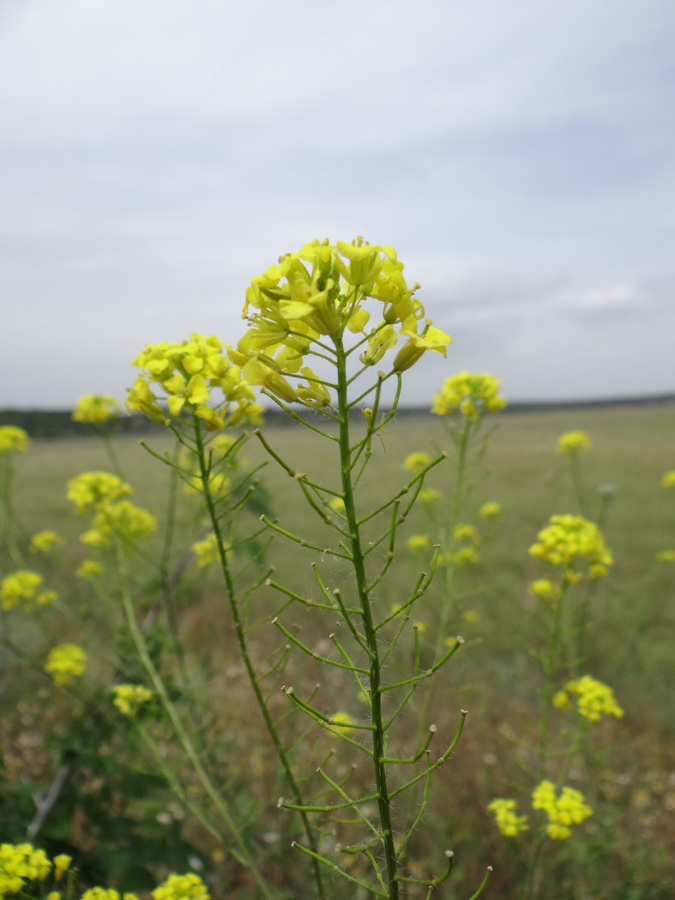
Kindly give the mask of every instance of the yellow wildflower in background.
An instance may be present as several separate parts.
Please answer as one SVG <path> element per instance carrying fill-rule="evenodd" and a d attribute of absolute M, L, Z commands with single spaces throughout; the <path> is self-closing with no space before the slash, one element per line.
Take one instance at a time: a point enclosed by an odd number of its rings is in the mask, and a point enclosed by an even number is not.
<path fill-rule="evenodd" d="M 397 372 L 411 367 L 428 349 L 444 355 L 451 338 L 426 320 L 423 306 L 414 296 L 418 285 L 408 286 L 403 276 L 403 267 L 393 248 L 368 244 L 360 237 L 353 244 L 313 240 L 295 253 L 289 253 L 252 280 L 245 297 L 244 316 L 252 327 L 227 354 L 235 364 L 243 367 L 243 375 L 248 383 L 260 386 L 286 402 L 299 401 L 319 408 L 330 403 L 329 389 L 305 364 L 305 357 L 313 354 L 313 344 L 328 336 L 340 341 L 345 331 L 363 334 L 367 343 L 359 358 L 364 365 L 376 365 L 402 338 L 406 341 L 392 363 Z M 370 297 L 381 307 L 381 321 L 366 332 L 371 313 L 361 307 Z M 301 375 L 308 383 L 297 384 Z"/>
<path fill-rule="evenodd" d="M 487 809 L 494 813 L 497 826 L 501 834 L 508 837 L 513 837 L 529 829 L 528 821 L 526 816 L 519 816 L 516 812 L 516 801 L 511 799 L 497 798 L 488 805 Z"/>
<path fill-rule="evenodd" d="M 553 839 L 568 839 L 571 835 L 571 825 L 580 824 L 592 815 L 592 809 L 587 805 L 583 796 L 580 791 L 564 786 L 557 797 L 554 783 L 544 779 L 535 789 L 532 796 L 532 805 L 534 809 L 541 809 L 547 814 L 549 821 L 547 828 L 547 835 Z"/>
<path fill-rule="evenodd" d="M 431 460 L 429 454 L 421 451 L 416 451 L 409 454 L 404 461 L 403 468 L 408 471 L 416 473 L 429 464 Z"/>
<path fill-rule="evenodd" d="M 49 552 L 54 546 L 66 544 L 64 539 L 52 530 L 45 530 L 32 535 L 30 542 L 30 553 L 45 552 Z"/>
<path fill-rule="evenodd" d="M 589 566 L 589 578 L 596 578 L 606 574 L 613 561 L 611 552 L 605 543 L 601 532 L 597 525 L 580 516 L 568 515 L 555 515 L 550 518 L 550 524 L 539 532 L 537 542 L 529 548 L 529 554 L 553 566 L 565 566 L 568 570 L 570 581 L 575 581 L 577 573 L 570 569 L 574 565 L 585 561 Z"/>
<path fill-rule="evenodd" d="M 59 854 L 53 858 L 54 870 L 54 877 L 57 882 L 65 872 L 69 869 L 72 862 L 72 857 L 66 854 Z"/>
<path fill-rule="evenodd" d="M 122 501 L 115 503 L 103 504 L 98 510 L 92 524 L 92 528 L 83 533 L 79 539 L 84 543 L 95 547 L 111 545 L 113 533 L 128 544 L 138 538 L 144 538 L 154 533 L 157 527 L 157 521 L 155 516 L 129 501 Z"/>
<path fill-rule="evenodd" d="M 559 588 L 549 579 L 538 579 L 530 584 L 528 590 L 530 594 L 541 599 L 553 601 L 558 599 L 559 595 Z"/>
<path fill-rule="evenodd" d="M 567 682 L 564 687 L 554 698 L 554 705 L 561 707 L 572 707 L 568 694 L 576 695 L 578 713 L 591 722 L 598 722 L 605 716 L 611 715 L 619 718 L 623 717 L 624 712 L 615 699 L 612 688 L 588 675 Z"/>
<path fill-rule="evenodd" d="M 5 425 L 7 426 L 0 426 L 0 453 L 8 453 L 11 451 L 24 452 L 27 448 L 30 441 L 27 432 L 23 429 L 17 426 Z"/>
<path fill-rule="evenodd" d="M 675 488 L 675 470 L 669 470 L 663 474 L 661 481 L 661 487 L 664 489 Z"/>
<path fill-rule="evenodd" d="M 44 851 L 33 847 L 30 843 L 15 844 L 4 843 L 0 845 L 0 897 L 18 895 L 29 881 L 44 881 L 51 870 L 52 865 Z"/>
<path fill-rule="evenodd" d="M 656 554 L 656 560 L 662 562 L 675 562 L 675 549 L 665 549 L 667 550 L 658 551 Z"/>
<path fill-rule="evenodd" d="M 73 678 L 82 676 L 86 667 L 86 655 L 82 647 L 73 643 L 65 643 L 54 647 L 49 653 L 45 669 L 52 677 L 56 685 L 65 685 L 71 682 Z"/>
<path fill-rule="evenodd" d="M 430 538 L 426 535 L 422 534 L 418 534 L 410 537 L 407 542 L 407 549 L 413 552 L 429 548 L 431 544 Z"/>
<path fill-rule="evenodd" d="M 452 558 L 455 564 L 461 566 L 479 563 L 479 555 L 473 547 L 466 547 L 453 553 Z"/>
<path fill-rule="evenodd" d="M 153 692 L 145 687 L 140 685 L 132 684 L 121 684 L 113 687 L 114 698 L 113 703 L 123 714 L 129 717 L 134 717 L 141 707 L 149 702 L 153 696 Z"/>
<path fill-rule="evenodd" d="M 19 570 L 0 580 L 0 603 L 5 611 L 20 606 L 26 610 L 32 609 L 35 604 L 45 605 L 57 599 L 57 593 L 51 590 L 45 591 L 38 590 L 44 583 L 43 576 L 35 572 L 24 570 Z"/>
<path fill-rule="evenodd" d="M 103 573 L 103 568 L 101 564 L 94 560 L 89 559 L 85 559 L 76 570 L 75 574 L 79 577 L 86 579 L 90 579 L 100 575 Z"/>
<path fill-rule="evenodd" d="M 120 895 L 117 890 L 110 888 L 105 888 L 97 886 L 89 889 L 84 892 L 79 900 L 120 900 Z"/>
<path fill-rule="evenodd" d="M 75 511 L 80 514 L 91 511 L 112 500 L 116 500 L 132 493 L 132 488 L 116 475 L 101 471 L 82 473 L 69 480 L 67 484 L 67 498 L 75 504 Z"/>
<path fill-rule="evenodd" d="M 347 735 L 353 734 L 354 728 L 353 730 L 354 718 L 348 713 L 343 711 L 338 711 L 330 719 L 330 725 L 338 727 L 340 733 Z"/>
<path fill-rule="evenodd" d="M 440 392 L 432 397 L 432 403 L 431 412 L 438 415 L 452 415 L 457 409 L 467 419 L 473 423 L 485 414 L 498 412 L 506 406 L 506 400 L 498 394 L 502 381 L 489 374 L 471 374 L 465 371 L 446 379 Z"/>
<path fill-rule="evenodd" d="M 483 519 L 491 519 L 498 518 L 502 513 L 502 507 L 500 503 L 493 501 L 486 503 L 479 509 L 478 516 Z"/>
<path fill-rule="evenodd" d="M 341 512 L 345 509 L 345 505 L 344 501 L 342 497 L 334 497 L 328 504 L 331 509 L 336 512 Z"/>
<path fill-rule="evenodd" d="M 218 560 L 219 556 L 218 543 L 215 533 L 211 532 L 205 539 L 196 542 L 192 545 L 192 549 L 195 554 L 198 567 L 206 567 Z"/>
<path fill-rule="evenodd" d="M 101 424 L 106 422 L 111 418 L 121 416 L 121 407 L 115 398 L 111 394 L 99 395 L 90 395 L 81 396 L 77 402 L 71 418 L 75 421 L 84 423 Z"/>
<path fill-rule="evenodd" d="M 592 444 L 588 435 L 585 431 L 578 430 L 564 433 L 559 437 L 558 441 L 557 452 L 563 454 L 582 453 L 589 449 Z"/>
<path fill-rule="evenodd" d="M 238 425 L 246 421 L 260 425 L 262 409 L 254 400 L 254 395 L 250 385 L 243 381 L 240 368 L 230 363 L 225 355 L 225 345 L 215 336 L 208 337 L 193 333 L 189 339 L 181 343 L 165 342 L 146 346 L 132 364 L 142 371 L 128 393 L 126 404 L 128 409 L 142 412 L 154 421 L 168 424 L 171 418 L 178 418 L 184 410 L 202 420 L 209 430 L 221 430 L 227 425 Z M 158 403 L 165 399 L 170 417 Z M 156 384 L 165 397 L 156 395 L 152 389 Z"/>
<path fill-rule="evenodd" d="M 156 900 L 209 900 L 208 890 L 199 876 L 193 873 L 182 875 L 172 874 L 160 885 L 152 891 L 152 897 Z"/>
<path fill-rule="evenodd" d="M 420 492 L 419 497 L 420 501 L 424 503 L 430 503 L 436 501 L 440 496 L 439 492 L 433 488 L 423 488 Z"/>
<path fill-rule="evenodd" d="M 478 543 L 480 539 L 475 527 L 469 524 L 460 523 L 455 526 L 453 533 L 453 539 L 458 542 L 471 541 L 469 542 Z"/>

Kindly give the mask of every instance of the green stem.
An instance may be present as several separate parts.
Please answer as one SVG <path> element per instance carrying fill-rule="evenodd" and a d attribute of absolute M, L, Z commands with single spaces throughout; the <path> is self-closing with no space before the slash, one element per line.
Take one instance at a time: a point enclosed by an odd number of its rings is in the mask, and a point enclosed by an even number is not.
<path fill-rule="evenodd" d="M 204 491 L 204 496 L 208 512 L 217 543 L 222 572 L 225 582 L 230 610 L 240 652 L 257 703 L 296 804 L 303 805 L 303 799 L 288 758 L 260 687 L 256 671 L 249 654 L 245 633 L 236 599 L 236 595 L 225 548 L 220 519 L 217 513 L 210 487 L 210 481 L 200 422 L 195 414 L 193 421 L 196 443 L 196 447 Z M 302 824 L 312 851 L 318 854 L 318 846 L 307 815 L 301 811 Z M 314 873 L 319 897 L 324 900 L 326 895 L 319 863 L 314 860 Z"/>
<path fill-rule="evenodd" d="M 372 615 L 367 587 L 368 583 L 357 518 L 351 472 L 348 389 L 346 358 L 341 335 L 333 336 L 337 353 L 339 428 L 339 444 L 342 490 L 345 506 L 345 513 L 351 536 L 350 540 L 352 563 L 355 574 L 365 640 L 368 648 L 371 713 L 373 726 L 373 763 L 387 873 L 389 900 L 399 900 L 398 864 L 394 842 L 391 814 L 391 805 L 387 780 L 384 724 L 382 707 L 381 674 L 377 636 Z"/>

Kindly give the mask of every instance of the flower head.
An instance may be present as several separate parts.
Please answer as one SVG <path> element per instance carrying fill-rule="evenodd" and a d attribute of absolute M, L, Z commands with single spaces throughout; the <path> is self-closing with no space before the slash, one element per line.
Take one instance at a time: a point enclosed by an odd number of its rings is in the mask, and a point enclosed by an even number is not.
<path fill-rule="evenodd" d="M 75 504 L 77 513 L 85 513 L 97 509 L 112 500 L 117 500 L 132 493 L 132 488 L 115 474 L 99 471 L 82 473 L 67 482 L 67 498 Z"/>
<path fill-rule="evenodd" d="M 577 580 L 572 566 L 585 562 L 589 566 L 588 577 L 592 579 L 606 574 L 608 566 L 612 564 L 612 555 L 597 525 L 580 516 L 568 515 L 555 515 L 550 518 L 550 524 L 539 532 L 537 542 L 530 547 L 529 554 L 553 566 L 565 566 L 571 581 Z"/>
<path fill-rule="evenodd" d="M 407 544 L 408 550 L 415 552 L 415 551 L 428 549 L 431 545 L 430 539 L 427 535 L 421 534 L 413 535 L 408 539 Z"/>
<path fill-rule="evenodd" d="M 152 897 L 156 900 L 209 900 L 208 890 L 199 876 L 193 873 L 183 875 L 171 874 L 164 882 L 152 891 Z"/>
<path fill-rule="evenodd" d="M 557 452 L 563 454 L 581 454 L 591 447 L 591 442 L 587 432 L 581 430 L 565 432 L 559 437 L 558 442 Z"/>
<path fill-rule="evenodd" d="M 101 424 L 106 422 L 111 418 L 117 417 L 121 415 L 121 407 L 115 398 L 109 394 L 104 395 L 87 395 L 80 397 L 76 404 L 71 418 L 75 421 L 84 423 Z"/>
<path fill-rule="evenodd" d="M 438 415 L 452 415 L 457 409 L 469 421 L 474 422 L 487 413 L 496 413 L 505 407 L 506 403 L 505 399 L 498 394 L 502 382 L 490 374 L 471 374 L 465 371 L 446 379 L 439 393 L 432 397 L 432 403 L 431 412 Z"/>
<path fill-rule="evenodd" d="M 57 599 L 56 592 L 49 590 L 45 591 L 41 590 L 44 580 L 42 575 L 31 571 L 19 570 L 6 576 L 0 583 L 0 604 L 5 611 L 19 606 L 26 610 L 31 610 L 35 604 L 45 605 Z"/>
<path fill-rule="evenodd" d="M 661 487 L 664 489 L 675 488 L 675 469 L 664 472 L 661 481 Z"/>
<path fill-rule="evenodd" d="M 53 531 L 49 530 L 45 530 L 32 535 L 30 543 L 30 553 L 48 552 L 54 547 L 65 543 L 63 538 Z"/>
<path fill-rule="evenodd" d="M 217 561 L 219 557 L 218 542 L 215 533 L 211 532 L 205 539 L 196 542 L 192 545 L 192 549 L 195 554 L 198 567 L 206 567 Z"/>
<path fill-rule="evenodd" d="M 4 843 L 0 845 L 0 897 L 19 895 L 26 884 L 35 880 L 44 881 L 51 870 L 52 865 L 44 851 L 33 847 L 30 843 L 15 844 Z"/>
<path fill-rule="evenodd" d="M 131 684 L 121 684 L 113 687 L 114 698 L 112 703 L 126 716 L 131 717 L 135 716 L 141 707 L 145 705 L 153 698 L 153 692 L 141 685 Z"/>
<path fill-rule="evenodd" d="M 338 732 L 345 735 L 350 735 L 353 731 L 354 719 L 350 714 L 344 711 L 339 711 L 332 715 L 329 724 L 337 728 Z"/>
<path fill-rule="evenodd" d="M 580 824 L 592 814 L 592 809 L 587 805 L 581 792 L 565 786 L 561 789 L 561 793 L 558 797 L 553 782 L 546 780 L 540 783 L 535 789 L 532 796 L 532 805 L 534 809 L 541 809 L 547 814 L 549 821 L 547 828 L 547 835 L 553 839 L 568 839 L 571 835 L 570 825 Z"/>
<path fill-rule="evenodd" d="M 511 799 L 497 798 L 488 805 L 487 809 L 494 813 L 497 826 L 501 834 L 508 837 L 513 837 L 529 828 L 527 817 L 517 815 L 516 810 L 516 801 Z"/>
<path fill-rule="evenodd" d="M 411 472 L 416 473 L 429 464 L 431 460 L 428 453 L 421 451 L 415 451 L 407 455 L 403 464 L 404 469 Z"/>
<path fill-rule="evenodd" d="M 82 647 L 73 643 L 66 643 L 54 647 L 49 653 L 45 669 L 53 678 L 56 685 L 67 685 L 73 678 L 82 676 L 86 667 L 86 655 Z"/>
<path fill-rule="evenodd" d="M 558 692 L 554 700 L 555 705 L 561 707 L 572 706 L 567 695 L 571 694 L 576 696 L 577 712 L 591 722 L 599 722 L 603 716 L 611 715 L 620 718 L 624 716 L 624 711 L 618 704 L 610 687 L 588 675 L 566 682 L 563 691 Z"/>
<path fill-rule="evenodd" d="M 483 519 L 495 519 L 500 517 L 502 513 L 502 507 L 500 503 L 494 501 L 483 504 L 478 512 L 478 516 Z"/>
<path fill-rule="evenodd" d="M 94 547 L 109 546 L 112 542 L 113 533 L 128 544 L 139 538 L 145 538 L 154 533 L 157 527 L 156 517 L 144 509 L 126 500 L 117 502 L 103 503 L 97 511 L 92 523 L 92 527 L 81 535 L 80 540 L 84 543 Z"/>
<path fill-rule="evenodd" d="M 7 426 L 0 426 L 0 454 L 7 453 L 12 451 L 23 452 L 27 449 L 30 440 L 25 430 L 17 426 L 5 425 Z"/>
<path fill-rule="evenodd" d="M 557 600 L 560 594 L 559 588 L 549 579 L 538 579 L 531 583 L 528 589 L 530 594 L 544 600 L 553 601 Z"/>

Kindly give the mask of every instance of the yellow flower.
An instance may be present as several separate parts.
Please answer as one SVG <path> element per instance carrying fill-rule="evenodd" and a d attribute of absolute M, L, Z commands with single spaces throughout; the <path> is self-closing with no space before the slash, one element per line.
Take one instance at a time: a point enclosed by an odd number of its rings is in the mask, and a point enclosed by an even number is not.
<path fill-rule="evenodd" d="M 657 552 L 656 557 L 657 561 L 664 562 L 675 562 L 675 549 L 668 549 Z"/>
<path fill-rule="evenodd" d="M 208 890 L 199 876 L 193 873 L 182 875 L 172 874 L 151 893 L 154 900 L 209 900 Z"/>
<path fill-rule="evenodd" d="M 26 610 L 31 610 L 35 604 L 45 605 L 57 599 L 57 594 L 53 591 L 38 591 L 44 580 L 40 574 L 25 570 L 19 570 L 5 577 L 0 583 L 0 603 L 5 611 L 20 606 Z"/>
<path fill-rule="evenodd" d="M 403 468 L 408 471 L 415 473 L 419 472 L 422 469 L 431 461 L 429 454 L 421 451 L 416 451 L 409 454 L 404 461 Z"/>
<path fill-rule="evenodd" d="M 423 534 L 418 534 L 410 537 L 407 542 L 408 550 L 414 552 L 418 550 L 423 550 L 429 548 L 431 544 L 429 537 Z"/>
<path fill-rule="evenodd" d="M 152 514 L 127 500 L 115 503 L 102 504 L 98 510 L 92 524 L 92 528 L 82 534 L 80 540 L 84 543 L 95 547 L 111 545 L 113 533 L 128 544 L 138 538 L 146 538 L 157 529 L 157 520 Z"/>
<path fill-rule="evenodd" d="M 56 685 L 64 685 L 69 683 L 73 678 L 82 676 L 86 667 L 86 655 L 84 651 L 79 645 L 71 643 L 54 646 L 49 654 L 45 669 L 53 678 Z"/>
<path fill-rule="evenodd" d="M 65 542 L 63 538 L 53 531 L 49 530 L 45 530 L 32 535 L 30 543 L 30 553 L 49 552 L 54 546 L 63 545 Z"/>
<path fill-rule="evenodd" d="M 0 897 L 19 895 L 26 884 L 35 880 L 44 881 L 53 866 L 44 851 L 33 847 L 30 843 L 15 844 L 3 843 L 0 846 Z"/>
<path fill-rule="evenodd" d="M 553 601 L 557 600 L 559 596 L 559 590 L 550 579 L 540 579 L 531 583 L 528 590 L 530 594 L 541 599 Z"/>
<path fill-rule="evenodd" d="M 340 734 L 350 735 L 355 730 L 353 729 L 354 719 L 349 713 L 343 711 L 339 711 L 332 716 L 329 724 L 338 728 Z"/>
<path fill-rule="evenodd" d="M 196 542 L 192 545 L 192 549 L 195 554 L 198 567 L 206 567 L 217 561 L 219 557 L 218 543 L 215 533 L 211 532 L 205 539 Z"/>
<path fill-rule="evenodd" d="M 502 507 L 500 503 L 494 501 L 485 503 L 479 510 L 478 514 L 480 518 L 489 519 L 498 518 L 502 513 Z"/>
<path fill-rule="evenodd" d="M 573 583 L 579 574 L 570 568 L 574 564 L 578 564 L 584 561 L 589 564 L 589 577 L 598 577 L 606 573 L 608 566 L 612 564 L 612 556 L 597 525 L 580 516 L 566 515 L 558 515 L 550 517 L 550 524 L 538 533 L 538 542 L 530 547 L 529 554 L 553 566 L 563 566 L 567 569 L 566 578 Z"/>
<path fill-rule="evenodd" d="M 452 415 L 456 409 L 470 422 L 475 422 L 485 414 L 497 412 L 505 407 L 506 401 L 499 394 L 500 380 L 489 374 L 472 374 L 464 371 L 446 379 L 439 393 L 433 396 L 431 412 L 438 415 Z"/>
<path fill-rule="evenodd" d="M 501 834 L 508 837 L 514 837 L 529 828 L 528 821 L 526 816 L 518 816 L 516 812 L 516 801 L 502 798 L 497 798 L 488 805 L 487 809 L 494 813 L 497 826 Z"/>
<path fill-rule="evenodd" d="M 611 687 L 595 679 L 588 674 L 565 684 L 565 691 L 576 695 L 578 713 L 593 723 L 600 721 L 603 715 L 607 716 L 611 715 L 619 718 L 623 717 L 624 712 L 618 704 L 615 698 Z"/>
<path fill-rule="evenodd" d="M 453 539 L 457 542 L 469 541 L 475 543 L 479 543 L 479 537 L 475 527 L 469 524 L 460 523 L 455 526 L 453 533 Z"/>
<path fill-rule="evenodd" d="M 345 509 L 345 505 L 344 501 L 342 497 L 334 497 L 329 503 L 329 507 L 336 512 L 341 512 Z"/>
<path fill-rule="evenodd" d="M 559 437 L 557 452 L 563 454 L 583 453 L 590 448 L 591 444 L 590 438 L 585 431 L 578 430 L 576 431 L 570 431 L 563 434 Z"/>
<path fill-rule="evenodd" d="M 21 428 L 17 426 L 5 425 L 7 426 L 0 426 L 0 454 L 4 453 L 8 453 L 12 451 L 23 452 L 27 449 L 30 440 L 27 433 Z"/>
<path fill-rule="evenodd" d="M 532 801 L 533 809 L 541 809 L 547 814 L 549 821 L 547 828 L 547 834 L 553 839 L 566 839 L 570 837 L 572 832 L 569 826 L 581 823 L 592 814 L 591 808 L 587 805 L 581 792 L 568 787 L 563 787 L 559 797 L 552 782 L 544 780 L 533 790 Z"/>
<path fill-rule="evenodd" d="M 117 890 L 110 888 L 103 888 L 98 886 L 89 889 L 84 892 L 79 900 L 120 900 L 120 896 Z"/>
<path fill-rule="evenodd" d="M 475 564 L 479 562 L 479 555 L 473 547 L 466 547 L 455 552 L 452 556 L 452 558 L 456 565 L 462 566 L 465 565 Z"/>
<path fill-rule="evenodd" d="M 121 407 L 115 398 L 109 394 L 104 395 L 86 395 L 79 398 L 72 416 L 73 421 L 96 424 L 102 424 L 106 422 L 111 418 L 121 416 Z"/>
<path fill-rule="evenodd" d="M 141 685 L 129 684 L 121 684 L 113 687 L 114 698 L 113 703 L 123 714 L 129 717 L 135 716 L 141 707 L 148 703 L 153 697 L 153 692 Z"/>
<path fill-rule="evenodd" d="M 439 492 L 432 488 L 424 488 L 420 491 L 419 498 L 423 503 L 430 503 L 436 501 L 440 496 Z"/>
<path fill-rule="evenodd" d="M 90 579 L 100 575 L 103 573 L 103 568 L 100 563 L 90 559 L 85 559 L 76 570 L 75 574 L 79 577 L 86 579 Z"/>
<path fill-rule="evenodd" d="M 68 870 L 72 862 L 72 857 L 66 854 L 60 854 L 54 857 L 53 861 L 55 869 L 54 874 L 55 880 L 58 881 L 62 875 L 64 873 Z"/>
<path fill-rule="evenodd" d="M 661 487 L 665 489 L 671 488 L 675 487 L 675 468 L 674 470 L 670 470 L 664 473 L 661 480 Z"/>
<path fill-rule="evenodd" d="M 115 475 L 105 472 L 98 471 L 82 473 L 67 482 L 67 498 L 75 504 L 77 513 L 85 513 L 97 508 L 111 500 L 115 500 L 132 493 L 131 487 Z"/>

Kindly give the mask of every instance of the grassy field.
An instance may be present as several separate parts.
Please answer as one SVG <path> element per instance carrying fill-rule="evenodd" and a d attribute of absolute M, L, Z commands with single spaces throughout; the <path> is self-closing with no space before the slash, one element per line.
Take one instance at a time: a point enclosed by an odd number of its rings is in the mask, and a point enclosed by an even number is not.
<path fill-rule="evenodd" d="M 589 590 L 590 626 L 583 644 L 584 670 L 612 686 L 626 717 L 598 725 L 591 751 L 574 759 L 570 775 L 582 786 L 596 813 L 583 828 L 583 837 L 566 843 L 549 860 L 549 897 L 579 900 L 666 900 L 675 859 L 675 708 L 671 699 L 675 672 L 675 565 L 655 562 L 656 551 L 675 546 L 675 505 L 672 494 L 659 488 L 662 472 L 675 466 L 675 409 L 634 408 L 500 415 L 485 455 L 468 471 L 472 486 L 462 518 L 475 524 L 479 507 L 490 499 L 503 504 L 501 521 L 481 525 L 480 563 L 458 572 L 456 607 L 449 635 L 461 634 L 467 642 L 448 667 L 427 711 L 443 741 L 454 732 L 460 707 L 470 710 L 462 742 L 439 774 L 441 788 L 426 817 L 427 844 L 415 849 L 423 856 L 451 846 L 458 858 L 452 889 L 438 896 L 469 896 L 488 862 L 497 870 L 487 896 L 509 898 L 522 861 L 515 843 L 499 836 L 485 807 L 494 796 L 514 796 L 527 782 L 538 723 L 537 696 L 542 674 L 534 653 L 546 639 L 541 614 L 526 587 L 546 569 L 526 552 L 551 514 L 579 513 L 566 458 L 555 453 L 558 435 L 571 429 L 586 429 L 594 445 L 583 459 L 582 476 L 591 520 L 601 509 L 600 485 L 613 485 L 602 529 L 615 557 L 609 576 Z M 239 762 L 226 764 L 237 791 L 247 779 L 251 796 L 260 802 L 278 792 L 261 729 L 252 715 L 217 574 L 190 567 L 177 596 L 177 619 L 192 677 L 217 708 L 215 728 Z M 62 596 L 92 608 L 86 583 L 73 590 L 73 570 L 87 553 L 77 537 L 84 527 L 65 499 L 65 482 L 79 472 L 110 468 L 102 447 L 95 439 L 36 442 L 18 464 L 15 505 L 26 534 L 52 527 L 68 539 L 51 575 Z M 449 450 L 449 458 L 433 470 L 426 483 L 450 498 L 454 476 L 453 448 L 438 418 L 423 416 L 393 422 L 373 445 L 373 460 L 358 494 L 363 511 L 376 506 L 384 490 L 406 483 L 402 462 L 412 450 Z M 284 528 L 321 546 L 326 532 L 310 518 L 296 482 L 272 462 L 260 471 L 271 513 Z M 134 490 L 134 500 L 163 519 L 169 499 L 169 471 L 128 437 L 117 443 L 121 465 Z M 427 559 L 406 550 L 406 539 L 424 531 L 435 541 L 433 521 L 419 503 L 399 531 L 399 557 L 378 589 L 377 604 L 384 611 L 403 601 Z M 331 467 L 322 443 L 304 428 L 284 427 L 265 432 L 271 445 L 298 470 L 317 477 Z M 287 545 L 276 539 L 267 554 L 277 580 L 308 596 L 317 590 L 310 563 L 318 558 L 314 551 L 289 552 Z M 421 626 L 422 655 L 431 657 L 444 581 L 441 574 L 414 615 Z M 178 522 L 171 561 L 177 563 L 195 539 L 201 525 L 191 501 L 178 492 Z M 283 620 L 321 653 L 329 645 L 327 621 L 291 608 Z M 323 576 L 347 598 L 352 586 L 339 560 L 327 556 L 322 561 Z M 284 676 L 304 685 L 321 676 L 305 656 L 289 664 Z M 338 678 L 321 687 L 326 702 L 344 702 L 357 715 L 358 700 L 344 701 L 346 682 Z M 272 804 L 264 825 L 271 844 L 284 840 L 288 829 Z M 5 735 L 10 734 L 15 758 L 17 736 L 28 730 L 6 724 L 17 692 L 4 681 Z M 92 613 L 81 635 L 89 647 L 107 643 Z M 271 624 L 260 630 L 259 655 L 264 656 L 279 640 Z M 264 461 L 266 454 L 254 436 L 243 453 L 253 466 Z M 410 742 L 419 728 L 414 715 L 426 707 L 422 688 L 410 713 Z M 277 598 L 263 587 L 258 602 L 273 609 Z M 11 655 L 2 656 L 7 677 L 18 677 Z M 65 621 L 55 626 L 64 640 L 72 626 Z M 39 643 L 40 636 L 28 631 L 19 637 Z M 46 778 L 51 764 L 43 759 L 41 773 Z M 157 451 L 171 446 L 154 440 Z M 39 682 L 27 679 L 25 692 Z"/>

